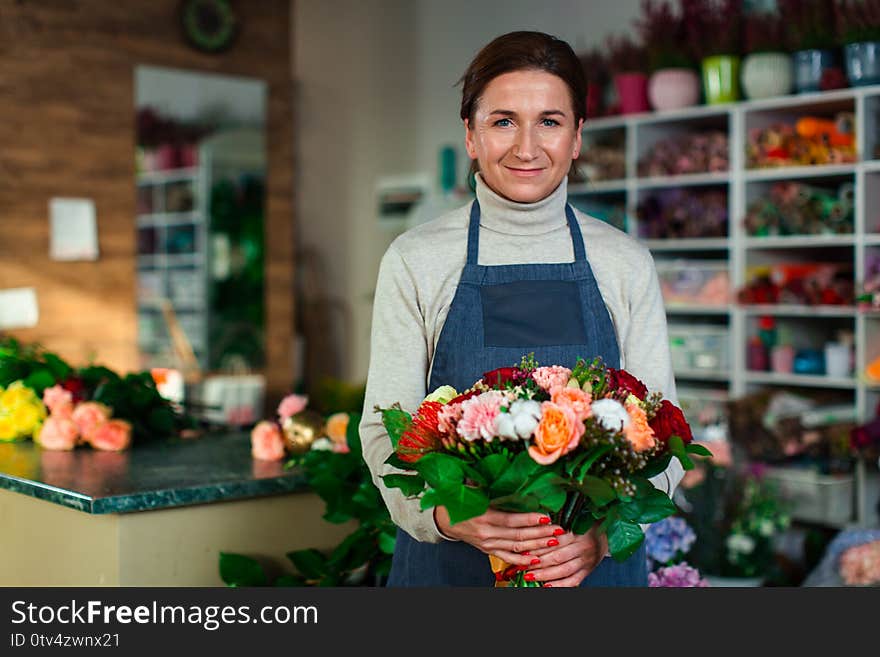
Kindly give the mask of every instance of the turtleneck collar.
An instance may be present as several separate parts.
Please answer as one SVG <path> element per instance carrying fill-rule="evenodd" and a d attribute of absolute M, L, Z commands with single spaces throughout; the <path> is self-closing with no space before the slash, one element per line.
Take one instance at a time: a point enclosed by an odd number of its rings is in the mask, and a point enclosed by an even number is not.
<path fill-rule="evenodd" d="M 476 187 L 476 197 L 479 203 L 481 212 L 480 225 L 491 230 L 514 235 L 536 235 L 550 232 L 566 225 L 565 206 L 567 199 L 567 177 L 563 179 L 559 186 L 548 196 L 534 203 L 518 203 L 499 196 L 482 180 L 481 173 L 475 175 Z"/>

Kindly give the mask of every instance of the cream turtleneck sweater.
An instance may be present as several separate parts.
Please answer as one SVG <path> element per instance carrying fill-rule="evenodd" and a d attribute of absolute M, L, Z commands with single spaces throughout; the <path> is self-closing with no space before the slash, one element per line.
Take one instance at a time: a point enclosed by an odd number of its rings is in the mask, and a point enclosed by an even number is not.
<path fill-rule="evenodd" d="M 383 463 L 393 449 L 374 406 L 389 407 L 396 402 L 412 413 L 425 397 L 435 350 L 465 262 L 470 203 L 396 237 L 382 258 L 375 292 L 371 339 L 371 351 L 364 409 L 360 430 L 364 458 L 396 524 L 419 541 L 438 542 L 444 539 L 434 523 L 432 511 L 420 511 L 418 500 L 404 498 L 400 491 L 387 489 L 379 476 L 396 471 Z M 669 352 L 665 312 L 653 260 L 648 250 L 631 237 L 601 221 L 575 210 L 584 240 L 586 254 L 615 329 L 621 354 L 621 366 L 642 380 L 651 391 L 660 391 L 670 401 L 678 403 Z M 478 264 L 483 265 L 572 262 L 575 256 L 565 216 L 568 183 L 564 180 L 550 196 L 536 203 L 524 204 L 504 199 L 492 191 L 477 174 L 476 194 L 481 210 Z M 675 458 L 666 472 L 652 479 L 657 487 L 671 495 L 684 473 Z"/>

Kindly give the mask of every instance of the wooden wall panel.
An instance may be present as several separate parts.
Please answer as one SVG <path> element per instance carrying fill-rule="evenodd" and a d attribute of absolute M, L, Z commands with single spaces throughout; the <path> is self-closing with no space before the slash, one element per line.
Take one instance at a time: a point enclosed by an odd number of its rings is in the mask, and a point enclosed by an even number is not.
<path fill-rule="evenodd" d="M 267 279 L 267 375 L 271 397 L 285 392 L 292 383 L 291 345 L 294 322 L 293 245 L 292 97 L 289 0 L 232 0 L 243 23 L 236 43 L 225 54 L 205 55 L 186 46 L 177 23 L 178 0 L 0 0 L 0 288 L 30 286 L 37 288 L 41 317 L 37 328 L 14 332 L 19 338 L 38 341 L 76 363 L 92 358 L 125 371 L 137 368 L 135 288 L 134 68 L 141 64 L 260 78 L 268 82 Z M 56 263 L 48 258 L 48 202 L 52 196 L 93 197 L 98 215 L 100 259 L 96 262 Z"/>

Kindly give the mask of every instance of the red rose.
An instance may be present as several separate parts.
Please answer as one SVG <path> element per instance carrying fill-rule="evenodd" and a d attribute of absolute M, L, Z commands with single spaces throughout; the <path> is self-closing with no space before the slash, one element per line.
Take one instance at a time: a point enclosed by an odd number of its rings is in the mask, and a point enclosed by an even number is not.
<path fill-rule="evenodd" d="M 471 390 L 473 391 L 463 393 L 449 401 L 446 405 L 451 405 L 463 402 L 464 401 L 482 393 L 482 390 Z"/>
<path fill-rule="evenodd" d="M 654 418 L 649 423 L 654 432 L 656 438 L 666 445 L 671 436 L 678 435 L 686 445 L 693 440 L 693 435 L 681 409 L 673 404 L 669 401 L 664 399 Z"/>
<path fill-rule="evenodd" d="M 518 367 L 502 367 L 483 374 L 482 383 L 489 386 L 500 389 L 505 387 L 507 383 L 517 384 L 524 378 L 523 373 Z"/>
<path fill-rule="evenodd" d="M 614 390 L 621 389 L 634 395 L 642 401 L 647 397 L 648 391 L 647 387 L 638 379 L 626 371 L 612 368 L 608 368 L 609 375 L 608 378 L 608 386 L 610 390 Z"/>
<path fill-rule="evenodd" d="M 73 398 L 72 400 L 74 404 L 86 400 L 86 393 L 85 386 L 81 378 L 75 377 L 70 377 L 60 384 L 63 388 L 71 393 Z"/>

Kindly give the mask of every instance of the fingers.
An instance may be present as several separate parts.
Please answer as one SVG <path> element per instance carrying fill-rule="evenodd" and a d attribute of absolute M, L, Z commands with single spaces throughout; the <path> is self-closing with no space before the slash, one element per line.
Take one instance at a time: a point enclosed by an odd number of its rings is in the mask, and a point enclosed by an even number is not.
<path fill-rule="evenodd" d="M 489 509 L 483 517 L 487 518 L 495 525 L 513 528 L 546 526 L 551 524 L 551 518 L 545 514 L 539 513 L 512 513 Z"/>
<path fill-rule="evenodd" d="M 540 560 L 539 564 L 530 565 L 527 575 L 529 580 L 546 583 L 553 587 L 568 586 L 578 586 L 583 580 L 600 562 L 604 556 L 603 543 L 592 534 L 578 535 L 567 533 L 559 537 L 560 546 L 534 551 L 535 558 Z"/>

